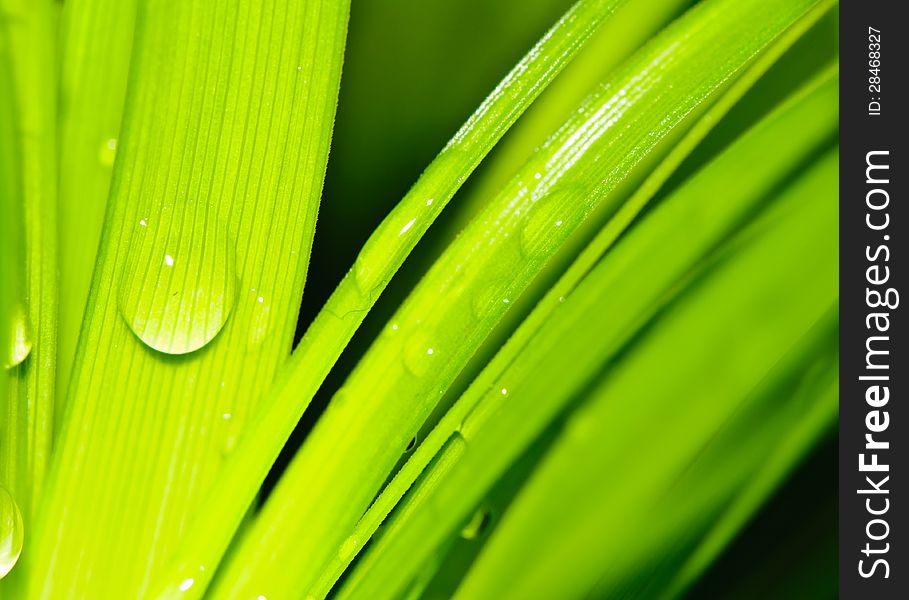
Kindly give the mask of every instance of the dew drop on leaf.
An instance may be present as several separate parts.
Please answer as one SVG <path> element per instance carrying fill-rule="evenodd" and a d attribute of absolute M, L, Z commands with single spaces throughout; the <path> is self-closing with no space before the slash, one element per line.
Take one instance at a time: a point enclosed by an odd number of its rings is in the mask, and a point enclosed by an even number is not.
<path fill-rule="evenodd" d="M 469 540 L 478 539 L 486 530 L 491 520 L 491 512 L 487 507 L 482 507 L 475 512 L 467 523 L 463 527 L 460 533 L 462 538 Z"/>
<path fill-rule="evenodd" d="M 271 319 L 270 318 L 271 305 L 268 299 L 262 295 L 255 295 L 253 291 L 253 297 L 249 298 L 250 306 L 250 327 L 248 339 L 248 349 L 253 350 L 260 346 L 262 342 L 266 339 L 270 328 Z"/>
<path fill-rule="evenodd" d="M 236 303 L 238 286 L 234 251 L 225 225 L 210 215 L 186 219 L 182 224 L 173 220 L 174 211 L 162 212 L 161 218 L 151 219 L 135 227 L 119 283 L 118 303 L 121 315 L 134 334 L 148 347 L 167 354 L 184 354 L 198 350 L 210 342 L 224 326 Z"/>
<path fill-rule="evenodd" d="M 31 327 L 24 307 L 20 304 L 14 308 L 10 319 L 7 324 L 6 345 L 4 364 L 5 369 L 11 369 L 22 363 L 30 354 L 33 344 L 31 336 Z"/>
<path fill-rule="evenodd" d="M 0 578 L 5 577 L 15 566 L 21 553 L 24 539 L 24 526 L 20 511 L 14 499 L 6 489 L 0 486 Z"/>
<path fill-rule="evenodd" d="M 433 366 L 438 363 L 437 355 L 438 351 L 434 346 L 428 336 L 421 332 L 416 332 L 408 341 L 405 346 L 403 356 L 404 367 L 415 377 L 422 377 L 426 375 Z"/>
<path fill-rule="evenodd" d="M 548 253 L 552 246 L 553 240 L 563 238 L 572 231 L 570 227 L 563 227 L 571 205 L 570 201 L 577 191 L 573 189 L 562 189 L 551 191 L 536 200 L 521 230 L 521 251 L 526 256 L 535 256 Z"/>
<path fill-rule="evenodd" d="M 113 165 L 115 159 L 117 147 L 117 141 L 115 138 L 111 138 L 104 141 L 101 146 L 99 152 L 99 160 L 102 165 L 109 167 Z"/>
<path fill-rule="evenodd" d="M 341 560 L 346 562 L 352 559 L 358 550 L 359 544 L 360 544 L 359 539 L 354 536 L 350 536 L 342 543 L 339 549 L 339 557 Z"/>

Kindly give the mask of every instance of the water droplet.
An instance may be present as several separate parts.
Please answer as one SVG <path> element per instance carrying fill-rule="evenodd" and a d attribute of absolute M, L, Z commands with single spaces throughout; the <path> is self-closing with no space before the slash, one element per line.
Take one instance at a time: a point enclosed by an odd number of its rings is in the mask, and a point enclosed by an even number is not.
<path fill-rule="evenodd" d="M 492 280 L 485 283 L 473 296 L 471 300 L 471 307 L 475 315 L 479 318 L 484 318 L 494 312 L 501 312 L 507 309 L 504 305 L 510 304 L 510 300 L 506 298 L 502 298 L 502 283 Z"/>
<path fill-rule="evenodd" d="M 30 353 L 32 348 L 31 329 L 25 308 L 19 303 L 13 310 L 10 321 L 8 322 L 7 345 L 4 366 L 7 369 L 11 369 L 19 365 L 27 358 Z"/>
<path fill-rule="evenodd" d="M 431 206 L 434 201 L 435 200 L 431 198 L 426 201 L 426 206 Z"/>
<path fill-rule="evenodd" d="M 338 554 L 341 561 L 348 562 L 353 558 L 358 550 L 360 542 L 355 536 L 350 536 L 341 544 Z"/>
<path fill-rule="evenodd" d="M 0 486 L 0 579 L 6 576 L 13 568 L 17 562 L 22 550 L 24 538 L 24 526 L 20 510 L 12 496 L 4 487 Z"/>
<path fill-rule="evenodd" d="M 121 315 L 134 334 L 149 347 L 167 354 L 185 354 L 202 348 L 216 336 L 225 324 L 236 302 L 237 294 L 234 253 L 228 238 L 227 228 L 215 219 L 204 217 L 182 223 L 173 223 L 168 219 L 155 219 L 155 225 L 135 230 L 121 276 L 118 299 Z"/>
<path fill-rule="evenodd" d="M 271 322 L 270 315 L 271 303 L 267 302 L 264 296 L 258 295 L 254 299 L 250 298 L 250 327 L 248 339 L 248 348 L 252 350 L 258 347 L 267 338 Z M 254 288 L 251 292 L 255 293 Z"/>
<path fill-rule="evenodd" d="M 523 253 L 528 256 L 535 256 L 550 250 L 554 241 L 563 239 L 572 231 L 571 227 L 562 228 L 566 214 L 570 214 L 571 204 L 570 200 L 578 191 L 572 188 L 551 191 L 535 201 L 521 230 L 521 248 Z"/>
<path fill-rule="evenodd" d="M 103 143 L 99 151 L 99 160 L 101 164 L 108 167 L 113 165 L 115 159 L 117 147 L 117 140 L 114 138 L 110 138 Z"/>
<path fill-rule="evenodd" d="M 410 373 L 417 377 L 423 377 L 429 370 L 436 359 L 434 355 L 438 352 L 438 348 L 434 348 L 427 336 L 423 333 L 418 331 L 413 336 L 405 347 L 403 359 L 405 367 Z"/>
<path fill-rule="evenodd" d="M 508 392 L 506 388 L 502 388 L 501 390 L 501 394 L 503 395 L 507 395 Z"/>
<path fill-rule="evenodd" d="M 404 234 L 405 233 L 413 226 L 416 221 L 416 218 L 413 218 L 404 225 L 399 232 L 399 236 Z"/>
<path fill-rule="evenodd" d="M 139 225 L 143 227 L 147 227 L 147 220 L 146 218 L 142 218 L 139 222 Z"/>
<path fill-rule="evenodd" d="M 179 586 L 179 591 L 184 592 L 188 590 L 193 586 L 195 582 L 193 578 L 188 578 L 183 580 Z"/>
<path fill-rule="evenodd" d="M 481 507 L 471 517 L 461 530 L 461 537 L 468 540 L 473 540 L 478 538 L 487 530 L 491 520 L 491 511 L 485 507 Z"/>

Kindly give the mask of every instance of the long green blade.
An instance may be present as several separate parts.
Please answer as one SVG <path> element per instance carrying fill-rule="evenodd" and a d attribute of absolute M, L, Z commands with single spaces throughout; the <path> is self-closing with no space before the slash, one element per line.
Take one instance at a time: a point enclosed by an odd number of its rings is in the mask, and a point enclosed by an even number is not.
<path fill-rule="evenodd" d="M 0 400 L 0 414 L 4 415 L 0 446 L 0 463 L 3 467 L 2 482 L 13 493 L 29 527 L 42 489 L 50 454 L 53 426 L 57 304 L 56 185 L 56 99 L 53 75 L 55 71 L 55 5 L 49 0 L 34 2 L 4 0 L 0 6 L 5 18 L 1 25 L 7 44 L 3 78 L 5 113 L 13 120 L 3 124 L 7 135 L 12 128 L 12 147 L 4 152 L 15 152 L 4 167 L 6 213 L 12 215 L 10 240 L 13 263 L 10 283 L 13 288 L 11 313 L 4 318 L 2 371 L 0 377 L 7 378 L 7 395 Z"/>
<path fill-rule="evenodd" d="M 661 35 L 584 105 L 456 240 L 419 285 L 346 382 L 302 448 L 229 565 L 214 597 L 289 595 L 311 588 L 318 574 L 371 501 L 416 430 L 434 408 L 436 402 L 491 329 L 552 256 L 592 212 L 611 212 L 618 198 L 609 196 L 658 150 L 659 141 L 670 137 L 692 111 L 697 111 L 769 43 L 810 8 L 813 2 L 732 2 L 721 0 L 701 4 Z M 274 556 L 306 556 L 306 560 L 290 571 L 273 560 Z M 726 51 L 718 55 L 708 49 L 719 46 Z"/>
<path fill-rule="evenodd" d="M 660 209 L 660 216 L 632 233 L 634 240 L 644 240 L 632 254 L 623 249 L 607 262 L 623 266 L 601 281 L 600 285 L 615 285 L 608 297 L 589 303 L 588 312 L 572 315 L 573 322 L 581 323 L 601 312 L 611 314 L 610 322 L 599 329 L 580 327 L 576 335 L 587 344 L 588 352 L 562 365 L 562 376 L 554 380 L 566 385 L 560 389 L 549 388 L 545 396 L 552 409 L 538 420 L 524 418 L 521 430 L 513 431 L 500 449 L 499 457 L 516 457 L 562 408 L 558 400 L 568 401 L 570 386 L 576 386 L 647 319 L 670 288 L 709 250 L 761 202 L 769 191 L 832 136 L 836 122 L 836 80 L 829 74 L 822 78 L 820 88 L 814 82 L 807 97 L 800 96 L 744 137 L 683 188 L 666 204 L 682 207 L 669 214 L 669 209 Z M 597 245 L 603 235 L 614 241 L 612 220 L 547 295 L 420 445 L 360 520 L 350 537 L 364 544 L 448 439 L 461 429 L 468 414 L 494 413 L 508 400 L 500 381 L 508 381 L 510 388 L 518 377 L 525 376 L 552 362 L 551 338 L 539 330 L 559 326 L 548 319 L 559 309 L 564 320 L 563 302 L 604 251 Z M 326 592 L 353 556 L 333 560 L 319 589 Z M 700 221 L 696 233 L 687 233 L 671 245 L 660 241 L 672 238 L 679 222 Z M 719 207 L 710 209 L 709 218 L 702 218 L 701 199 L 723 196 L 727 200 Z M 766 147 L 786 148 L 770 157 L 766 156 Z M 703 119 L 713 121 L 716 117 L 714 108 Z M 629 285 L 620 287 L 614 282 L 627 281 Z M 731 179 L 738 183 L 732 188 L 727 184 Z M 590 250 L 596 251 L 593 257 L 586 256 Z"/>
<path fill-rule="evenodd" d="M 599 562 L 606 551 L 621 554 L 629 539 L 611 546 L 613 535 L 606 535 L 607 527 L 596 528 L 605 519 L 614 527 L 635 515 L 635 506 L 645 507 L 652 490 L 632 487 L 638 484 L 670 485 L 674 480 L 665 470 L 685 453 L 665 450 L 677 443 L 691 443 L 697 449 L 700 439 L 709 439 L 725 411 L 732 410 L 734 404 L 727 401 L 736 385 L 745 391 L 762 377 L 761 363 L 749 360 L 768 344 L 779 343 L 782 349 L 788 349 L 771 322 L 797 338 L 815 322 L 809 310 L 823 311 L 825 291 L 832 298 L 834 283 L 826 264 L 815 276 L 823 283 L 812 297 L 803 299 L 789 313 L 787 304 L 764 310 L 777 321 L 758 319 L 750 328 L 739 327 L 740 369 L 729 365 L 715 389 L 681 397 L 694 399 L 683 405 L 674 401 L 676 391 L 703 381 L 704 374 L 692 365 L 714 360 L 713 347 L 701 343 L 705 336 L 691 337 L 691 328 L 728 335 L 722 326 L 748 312 L 740 309 L 760 301 L 787 277 L 795 277 L 798 271 L 790 265 L 779 266 L 787 254 L 780 248 L 810 247 L 812 261 L 831 260 L 824 244 L 810 246 L 818 240 L 800 241 L 797 236 L 804 223 L 829 213 L 829 196 L 821 196 L 811 209 L 802 209 L 796 205 L 809 199 L 830 168 L 835 168 L 835 160 L 826 160 L 823 169 L 814 168 L 811 181 L 790 192 L 777 214 L 798 213 L 782 223 L 786 226 L 752 228 L 752 233 L 764 231 L 746 252 L 734 253 L 717 274 L 710 276 L 708 286 L 699 285 L 665 312 L 669 313 L 646 331 L 645 342 L 635 341 L 630 348 L 631 356 L 607 371 L 600 384 L 604 391 L 589 394 L 595 400 L 571 417 L 560 445 L 571 446 L 582 438 L 585 450 L 572 449 L 571 459 L 578 463 L 575 472 L 552 489 L 553 480 L 536 482 L 540 476 L 533 474 L 534 499 L 549 488 L 547 511 L 559 510 L 558 518 L 536 512 L 533 526 L 525 519 L 510 529 L 511 536 L 535 537 L 546 542 L 526 549 L 513 539 L 495 549 L 494 557 L 464 592 L 463 597 L 523 597 L 531 589 L 545 597 L 583 597 L 599 577 L 599 569 L 610 562 Z M 491 485 L 515 455 L 509 443 L 512 435 L 525 436 L 525 421 L 538 422 L 551 391 L 559 398 L 563 378 L 575 382 L 583 394 L 584 380 L 565 370 L 565 362 L 581 356 L 585 341 L 575 335 L 582 328 L 597 330 L 613 313 L 607 304 L 602 311 L 579 321 L 561 335 L 561 343 L 553 347 L 552 356 L 565 358 L 541 369 L 535 362 L 523 366 L 537 370 L 514 371 L 497 383 L 506 390 L 507 404 L 493 414 L 473 413 L 467 417 L 459 435 L 467 443 L 463 457 L 419 510 L 401 527 L 392 522 L 388 527 L 398 529 L 395 536 L 380 538 L 347 581 L 340 597 L 390 597 L 407 584 L 430 554 L 468 518 Z M 627 441 L 635 436 L 645 436 L 658 426 L 663 441 L 639 459 L 652 461 L 644 468 L 630 458 Z M 565 302 L 564 314 L 580 303 L 595 308 L 604 295 L 589 295 L 589 288 L 581 288 Z M 591 540 L 556 541 L 564 530 L 575 536 L 586 527 L 602 537 L 595 543 Z M 603 274 L 616 270 L 604 267 L 610 263 L 623 270 L 629 255 L 617 248 L 618 254 L 604 262 Z M 609 493 L 620 488 L 624 504 L 608 504 Z M 560 470 L 568 468 L 558 446 L 551 452 L 559 457 Z M 600 418 L 588 418 L 593 411 L 607 411 L 610 419 Z M 538 562 L 531 566 L 520 559 L 533 554 Z M 744 268 L 756 264 L 769 265 L 763 272 Z M 676 411 L 691 409 L 685 416 L 686 429 Z M 706 298 L 724 298 L 724 304 L 706 303 Z M 763 359 L 773 366 L 776 356 L 771 352 Z M 621 479 L 629 491 L 609 484 Z M 513 576 L 511 569 L 522 568 L 522 577 Z M 660 376 L 641 376 L 645 369 Z M 558 496 L 562 503 L 557 510 L 553 496 Z M 608 466 L 597 457 L 610 457 Z M 555 320 L 549 331 L 560 330 Z M 637 390 L 628 389 L 633 377 Z M 665 362 L 668 354 L 675 355 L 670 363 Z M 742 278 L 750 278 L 748 286 L 742 284 Z M 673 418 L 663 418 L 661 413 L 673 414 Z M 593 435 L 598 449 L 591 449 Z M 653 365 L 659 354 L 660 367 Z M 409 557 L 402 567 L 401 556 Z M 510 583 L 514 590 L 501 589 Z M 716 322 L 706 327 L 712 316 Z M 546 463 L 557 460 L 547 456 Z M 828 230 L 822 234 L 834 238 Z M 629 242 L 628 249 L 639 242 Z M 520 498 L 531 493 L 522 491 Z"/>
<path fill-rule="evenodd" d="M 308 329 L 266 403 L 262 415 L 251 424 L 250 431 L 243 435 L 208 500 L 208 510 L 201 514 L 189 534 L 189 542 L 181 548 L 163 594 L 170 594 L 201 564 L 215 564 L 226 549 L 236 527 L 289 435 L 323 380 L 395 272 L 464 181 L 519 116 L 584 45 L 623 0 L 582 0 L 572 7 L 506 77 L 452 139 L 367 242 L 357 260 Z M 204 591 L 208 575 L 199 577 L 191 595 Z M 650 10 L 667 11 L 673 0 L 661 1 Z"/>
<path fill-rule="evenodd" d="M 285 0 L 273 3 L 152 0 L 139 5 L 129 88 L 101 244 L 69 392 L 67 416 L 54 467 L 49 497 L 30 550 L 29 576 L 31 597 L 141 597 L 180 541 L 180 535 L 218 471 L 230 441 L 230 428 L 241 427 L 289 352 L 308 262 L 336 104 L 348 11 L 346 0 Z"/>
<path fill-rule="evenodd" d="M 60 254 L 60 295 L 67 300 L 60 303 L 58 350 L 56 416 L 61 419 L 78 337 L 95 263 L 119 135 L 133 40 L 136 0 L 73 0 L 63 4 L 61 16 L 60 115 L 59 156 L 60 173 L 59 192 L 59 245 L 66 250 Z"/>

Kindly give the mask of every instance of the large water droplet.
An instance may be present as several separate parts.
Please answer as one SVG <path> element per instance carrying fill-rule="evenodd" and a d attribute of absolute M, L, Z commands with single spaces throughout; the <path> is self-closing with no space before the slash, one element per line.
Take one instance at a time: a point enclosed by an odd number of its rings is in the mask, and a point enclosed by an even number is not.
<path fill-rule="evenodd" d="M 20 511 L 11 494 L 0 485 L 0 578 L 4 577 L 10 572 L 17 562 L 22 550 L 24 538 L 24 526 Z"/>
<path fill-rule="evenodd" d="M 170 354 L 185 354 L 202 348 L 216 336 L 225 324 L 236 302 L 238 285 L 234 252 L 228 237 L 227 227 L 212 217 L 188 219 L 183 223 L 172 223 L 167 219 L 143 219 L 146 225 L 136 224 L 120 282 L 119 305 L 121 314 L 129 327 L 141 341 L 153 349 Z M 158 228 L 163 224 L 169 225 L 169 231 Z"/>
<path fill-rule="evenodd" d="M 5 355 L 4 360 L 4 368 L 9 369 L 14 368 L 23 362 L 28 356 L 32 348 L 31 327 L 25 309 L 22 305 L 17 305 L 13 310 L 8 326 Z"/>

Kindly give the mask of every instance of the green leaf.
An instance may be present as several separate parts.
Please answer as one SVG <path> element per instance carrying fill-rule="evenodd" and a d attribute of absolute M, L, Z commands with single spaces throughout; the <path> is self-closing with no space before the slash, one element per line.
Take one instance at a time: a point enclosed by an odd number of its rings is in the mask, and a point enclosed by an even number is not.
<path fill-rule="evenodd" d="M 649 228 L 634 231 L 630 240 L 605 259 L 597 273 L 571 296 L 546 331 L 562 340 L 550 346 L 549 363 L 517 362 L 488 395 L 507 389 L 507 400 L 498 412 L 476 411 L 466 417 L 458 435 L 467 441 L 463 458 L 408 521 L 388 525 L 397 535 L 381 538 L 358 565 L 339 597 L 391 597 L 408 583 L 434 548 L 455 533 L 514 455 L 514 437 L 521 438 L 549 410 L 539 398 L 588 398 L 584 405 L 570 416 L 563 433 L 504 517 L 461 592 L 464 597 L 526 597 L 528 590 L 547 596 L 583 597 L 605 572 L 638 573 L 634 569 L 622 570 L 636 543 L 650 543 L 645 524 L 661 513 L 650 504 L 662 498 L 676 503 L 701 496 L 669 493 L 685 466 L 716 433 L 738 404 L 821 315 L 835 297 L 835 228 L 813 230 L 810 241 L 804 237 L 805 223 L 826 223 L 836 216 L 829 201 L 836 156 L 831 154 L 779 200 L 779 205 L 724 250 L 717 266 L 698 279 L 629 345 L 625 353 L 585 392 L 585 379 L 565 364 L 593 355 L 608 359 L 580 331 L 602 331 L 603 322 L 627 323 L 611 302 L 603 303 L 616 279 L 604 276 L 641 265 L 627 253 L 658 241 Z M 793 299 L 780 292 L 804 274 L 803 265 L 812 269 L 812 293 Z M 657 223 L 677 216 L 683 204 L 673 202 L 653 213 Z M 718 365 L 716 347 L 731 342 L 737 350 Z M 652 543 L 669 543 L 670 536 L 656 524 Z M 795 250 L 805 253 L 805 263 L 787 261 Z M 663 555 L 648 548 L 639 555 L 648 558 Z M 704 387 L 703 373 L 712 374 L 711 385 Z M 783 372 L 798 372 L 790 363 Z M 768 297 L 787 300 L 768 304 Z M 796 363 L 804 353 L 793 352 Z"/>
<path fill-rule="evenodd" d="M 602 367 L 673 295 L 704 256 L 762 204 L 766 196 L 832 135 L 836 122 L 836 82 L 828 79 L 824 85 L 763 123 L 682 187 L 625 238 L 565 300 L 538 329 L 532 315 L 430 435 L 425 451 L 431 456 L 437 441 L 453 434 L 472 447 L 475 437 L 497 431 L 494 450 L 458 467 L 461 476 L 456 503 L 448 505 L 431 530 L 420 532 L 420 544 L 427 544 L 455 528 L 472 511 L 492 485 L 548 424 L 552 423 Z M 386 547 L 389 542 L 384 537 L 359 566 L 347 590 L 355 596 L 357 578 L 371 577 L 370 589 L 381 588 L 369 570 L 379 560 L 385 574 L 398 556 L 420 557 L 418 549 L 401 543 L 394 553 Z M 373 521 L 387 513 L 386 493 L 407 486 L 410 460 L 373 506 L 386 508 Z M 772 157 L 765 156 L 766 148 L 785 141 L 785 150 Z M 424 457 L 422 444 L 411 460 L 419 473 Z M 724 197 L 724 203 L 704 203 L 704 198 Z M 680 230 L 678 222 L 697 226 Z M 407 576 L 397 567 L 395 576 Z"/>
<path fill-rule="evenodd" d="M 836 228 L 836 153 L 829 153 L 783 194 L 778 209 L 731 246 L 719 264 L 655 322 L 603 376 L 589 396 L 589 401 L 569 418 L 561 436 L 507 512 L 475 568 L 461 586 L 458 597 L 526 597 L 529 589 L 547 598 L 556 591 L 566 597 L 609 594 L 621 594 L 627 574 L 642 575 L 633 558 L 661 559 L 649 543 L 669 552 L 676 540 L 672 526 L 685 523 L 683 531 L 698 526 L 696 517 L 707 519 L 748 472 L 747 464 L 760 464 L 761 454 L 729 461 L 726 468 L 711 469 L 708 462 L 726 460 L 730 446 L 740 452 L 742 433 L 754 428 L 754 416 L 739 424 L 736 420 L 752 399 L 763 397 L 761 386 L 780 371 L 789 380 L 801 370 L 804 352 L 787 361 L 787 354 L 834 305 L 837 293 Z M 476 474 L 482 467 L 476 459 L 464 461 L 457 477 L 453 474 L 425 509 L 431 515 L 463 493 L 466 473 Z M 505 430 L 491 428 L 473 439 L 467 456 L 478 459 L 492 451 Z M 697 484 L 701 459 L 708 464 L 709 486 Z M 637 597 L 648 597 L 649 582 L 640 582 Z M 784 418 L 772 427 L 784 432 L 791 422 Z M 787 292 L 802 283 L 809 283 L 798 295 Z M 715 352 L 720 346 L 728 348 L 720 360 Z M 772 447 L 775 436 L 768 436 L 762 445 Z M 643 531 L 652 525 L 655 540 Z M 828 325 L 823 338 L 830 348 Z M 769 399 L 781 397 L 777 388 Z M 636 542 L 646 547 L 639 555 Z M 558 518 L 559 527 L 547 526 Z M 694 478 L 691 488 L 684 480 Z"/>
<path fill-rule="evenodd" d="M 309 257 L 337 98 L 348 11 L 346 0 L 294 0 L 265 4 L 241 1 L 172 3 L 156 0 L 139 4 L 129 86 L 100 249 L 73 370 L 66 419 L 39 528 L 28 547 L 30 591 L 35 597 L 141 597 L 180 541 L 180 535 L 218 471 L 233 437 L 247 419 L 289 352 Z"/>
<path fill-rule="evenodd" d="M 199 564 L 216 565 L 230 541 L 232 534 L 278 453 L 323 380 L 392 276 L 465 180 L 505 132 L 599 28 L 621 2 L 614 0 L 583 0 L 574 5 L 504 79 L 451 140 L 365 244 L 357 260 L 305 334 L 266 403 L 262 415 L 251 424 L 250 431 L 244 435 L 210 496 L 209 508 L 194 525 L 176 560 L 168 588 L 178 587 Z M 208 577 L 199 577 L 192 594 L 203 592 Z"/>
<path fill-rule="evenodd" d="M 133 40 L 136 0 L 73 0 L 63 4 L 61 15 L 60 115 L 59 156 L 60 173 L 59 194 L 59 246 L 67 250 L 60 255 L 60 296 L 67 300 L 60 303 L 59 318 L 56 413 L 58 421 L 62 419 L 70 373 L 95 263 L 119 135 Z"/>
<path fill-rule="evenodd" d="M 588 303 L 586 312 L 578 311 L 570 315 L 577 330 L 571 332 L 589 349 L 579 357 L 572 356 L 556 369 L 561 375 L 553 378 L 563 389 L 546 388 L 545 401 L 536 404 L 550 409 L 522 416 L 521 427 L 512 431 L 498 451 L 502 471 L 509 463 L 507 457 L 515 457 L 558 414 L 576 386 L 614 352 L 659 307 L 661 299 L 692 266 L 761 202 L 766 194 L 833 134 L 836 122 L 836 81 L 829 73 L 803 93 L 743 138 L 667 201 L 674 213 L 668 207 L 632 233 L 633 240 L 641 240 L 634 251 L 619 250 L 619 256 L 607 258 L 608 264 L 619 265 L 597 279 L 610 295 Z M 552 331 L 569 316 L 563 310 L 563 303 L 641 207 L 636 194 L 581 255 L 421 444 L 372 505 L 350 535 L 364 544 L 451 435 L 461 430 L 468 415 L 477 423 L 482 415 L 496 412 L 510 399 L 500 392 L 511 388 L 516 380 L 552 365 L 553 334 L 539 331 Z M 733 88 L 706 114 L 701 122 L 713 124 L 725 107 L 739 96 Z M 334 559 L 322 584 L 331 585 L 350 560 Z M 653 194 L 652 177 L 664 179 L 669 158 L 640 189 L 639 194 Z M 699 222 L 696 234 L 676 230 L 679 222 Z M 721 207 L 701 206 L 702 198 L 726 197 Z M 597 328 L 588 324 L 601 313 L 610 315 L 610 320 Z M 771 157 L 766 157 L 766 147 L 785 148 Z M 562 321 L 548 322 L 557 309 Z M 703 133 L 697 125 L 692 131 L 698 139 Z M 732 179 L 738 183 L 731 190 L 728 184 Z M 674 244 L 664 243 L 678 235 Z M 618 281 L 629 283 L 619 288 Z M 509 381 L 504 389 L 500 381 Z"/>
<path fill-rule="evenodd" d="M 31 2 L 4 0 L 0 5 L 4 18 L 0 32 L 5 48 L 1 66 L 3 120 L 10 119 L 3 127 L 3 154 L 15 153 L 3 167 L 3 220 L 9 219 L 10 235 L 3 259 L 10 278 L 10 290 L 4 294 L 9 305 L 3 309 L 3 368 L 0 377 L 6 380 L 6 394 L 0 397 L 0 463 L 2 470 L 0 481 L 12 494 L 22 513 L 26 528 L 30 527 L 38 499 L 41 495 L 50 455 L 53 426 L 57 307 L 56 180 L 56 103 L 54 79 L 56 54 L 55 28 L 56 6 L 49 0 Z"/>
<path fill-rule="evenodd" d="M 583 222 L 596 222 L 614 210 L 621 195 L 609 193 L 642 176 L 645 165 L 666 151 L 659 142 L 672 139 L 687 118 L 716 94 L 771 41 L 813 6 L 811 2 L 732 2 L 721 0 L 701 3 L 652 42 L 583 105 L 454 242 L 417 287 L 351 375 L 316 426 L 230 562 L 214 597 L 289 595 L 295 590 L 309 589 L 379 489 L 411 437 L 434 408 L 440 396 L 513 301 L 523 292 L 551 257 Z M 293 570 L 273 560 L 274 556 L 306 556 L 306 560 Z M 360 293 L 368 294 L 377 278 L 361 279 Z M 401 221 L 406 234 L 409 221 Z"/>

